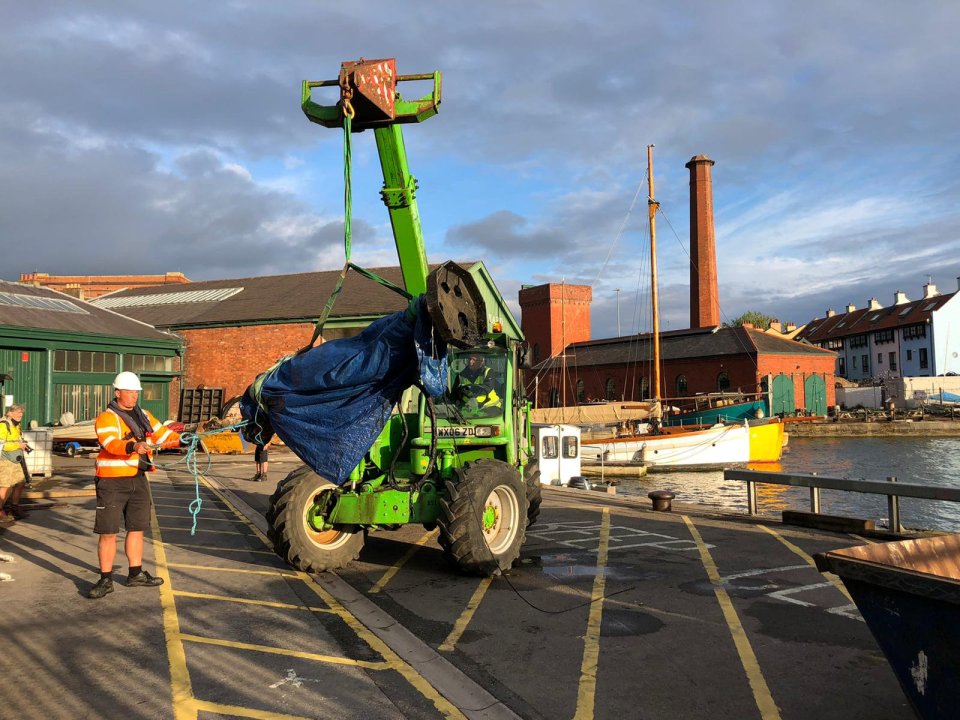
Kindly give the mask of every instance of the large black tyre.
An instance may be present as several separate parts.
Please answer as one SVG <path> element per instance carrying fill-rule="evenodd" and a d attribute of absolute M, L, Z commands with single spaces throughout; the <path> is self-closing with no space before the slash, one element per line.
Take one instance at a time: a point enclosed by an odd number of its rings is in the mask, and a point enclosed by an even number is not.
<path fill-rule="evenodd" d="M 542 493 L 541 476 L 538 461 L 531 461 L 525 468 L 524 474 L 526 489 L 526 495 L 528 508 L 527 511 L 527 529 L 536 522 L 539 516 L 542 502 Z"/>
<path fill-rule="evenodd" d="M 487 459 L 469 463 L 457 472 L 457 480 L 446 482 L 447 497 L 440 500 L 440 512 L 438 520 L 440 531 L 439 541 L 447 558 L 464 572 L 484 576 L 497 575 L 509 569 L 518 558 L 525 538 L 527 499 L 523 479 L 515 468 L 499 460 Z"/>
<path fill-rule="evenodd" d="M 335 489 L 334 485 L 304 465 L 290 473 L 277 487 L 270 499 L 270 505 L 265 517 L 269 525 L 268 533 L 277 554 L 295 568 L 307 572 L 319 572 L 341 568 L 358 557 L 364 542 L 364 532 L 356 526 L 345 526 L 319 532 L 308 524 L 307 513 L 320 496 Z"/>

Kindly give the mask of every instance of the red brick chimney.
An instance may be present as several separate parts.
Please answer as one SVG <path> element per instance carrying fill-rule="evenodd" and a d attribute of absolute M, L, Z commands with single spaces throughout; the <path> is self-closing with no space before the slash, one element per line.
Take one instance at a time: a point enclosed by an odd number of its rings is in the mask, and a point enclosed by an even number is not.
<path fill-rule="evenodd" d="M 705 155 L 696 155 L 685 165 L 690 171 L 690 252 L 691 256 L 690 279 L 690 329 L 718 326 L 720 322 L 719 301 L 713 214 L 711 168 L 715 163 Z"/>

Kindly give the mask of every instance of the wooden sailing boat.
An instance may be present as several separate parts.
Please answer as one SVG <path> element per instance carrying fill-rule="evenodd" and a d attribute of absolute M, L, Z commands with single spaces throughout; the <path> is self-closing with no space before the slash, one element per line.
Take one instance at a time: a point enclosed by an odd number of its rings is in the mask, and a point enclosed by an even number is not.
<path fill-rule="evenodd" d="M 661 428 L 659 423 L 661 402 L 661 371 L 658 282 L 656 244 L 656 216 L 659 206 L 654 194 L 653 145 L 647 145 L 648 173 L 648 212 L 651 259 L 651 289 L 652 323 L 651 331 L 653 403 L 657 410 L 652 424 L 653 432 L 632 437 L 620 437 L 592 440 L 584 445 L 583 456 L 588 459 L 593 447 L 598 460 L 605 462 L 640 462 L 652 468 L 720 467 L 735 464 L 753 462 L 774 462 L 780 459 L 784 442 L 783 425 L 779 422 L 768 422 L 751 426 L 748 422 L 732 424 L 718 424 L 710 428 L 692 431 L 681 428 Z"/>

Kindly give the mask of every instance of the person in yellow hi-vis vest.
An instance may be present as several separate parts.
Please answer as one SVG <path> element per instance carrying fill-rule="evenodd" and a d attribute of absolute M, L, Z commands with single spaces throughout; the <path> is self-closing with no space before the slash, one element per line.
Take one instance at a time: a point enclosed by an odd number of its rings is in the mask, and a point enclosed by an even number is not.
<path fill-rule="evenodd" d="M 497 389 L 495 379 L 492 375 L 491 368 L 486 366 L 484 355 L 477 353 L 470 353 L 466 367 L 456 377 L 453 390 L 453 397 L 469 407 L 475 403 L 476 409 L 480 414 L 489 415 L 498 414 L 502 409 L 502 398 Z"/>
<path fill-rule="evenodd" d="M 22 404 L 13 404 L 7 408 L 5 415 L 0 420 L 0 523 L 6 523 L 26 517 L 26 510 L 19 504 L 25 481 L 25 470 L 22 461 L 22 453 L 30 451 L 29 445 L 24 441 L 20 427 L 25 409 Z M 9 513 L 4 506 L 9 498 L 10 504 Z"/>
<path fill-rule="evenodd" d="M 142 568 L 144 532 L 150 525 L 152 500 L 146 473 L 154 470 L 152 456 L 154 450 L 161 447 L 177 447 L 181 437 L 163 425 L 150 413 L 139 406 L 139 394 L 142 389 L 138 376 L 125 370 L 117 375 L 113 384 L 115 398 L 94 422 L 101 450 L 96 459 L 96 490 L 97 502 L 94 532 L 99 535 L 98 552 L 100 579 L 88 592 L 88 598 L 98 599 L 113 591 L 112 571 L 121 516 L 126 530 L 124 549 L 130 568 L 126 585 L 136 587 L 153 587 L 164 583 L 162 578 L 152 576 Z"/>

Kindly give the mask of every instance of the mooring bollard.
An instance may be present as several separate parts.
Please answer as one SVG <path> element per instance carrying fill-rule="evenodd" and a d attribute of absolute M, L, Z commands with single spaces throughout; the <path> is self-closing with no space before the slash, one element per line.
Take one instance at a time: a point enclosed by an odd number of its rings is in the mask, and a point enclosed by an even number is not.
<path fill-rule="evenodd" d="M 668 490 L 657 490 L 649 492 L 648 496 L 652 501 L 652 507 L 654 511 L 670 512 L 672 509 L 672 501 L 675 497 L 675 493 Z"/>

